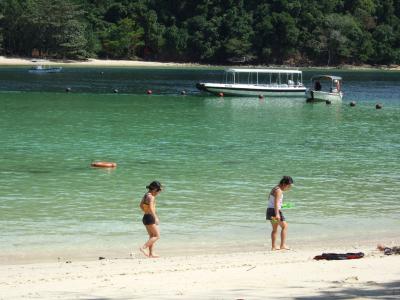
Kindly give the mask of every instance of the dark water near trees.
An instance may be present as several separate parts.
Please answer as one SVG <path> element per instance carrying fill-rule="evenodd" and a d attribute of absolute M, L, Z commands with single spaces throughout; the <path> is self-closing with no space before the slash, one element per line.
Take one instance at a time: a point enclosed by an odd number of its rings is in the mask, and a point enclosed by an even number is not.
<path fill-rule="evenodd" d="M 223 80 L 222 70 L 217 68 L 212 69 L 190 68 L 186 69 L 178 68 L 144 68 L 64 68 L 63 72 L 55 74 L 36 74 L 28 73 L 26 67 L 2 67 L 0 71 L 0 91 L 63 92 L 69 87 L 74 93 L 112 93 L 117 89 L 119 93 L 128 94 L 143 94 L 150 88 L 155 94 L 172 95 L 178 94 L 183 90 L 192 95 L 199 95 L 194 83 L 201 81 L 219 82 Z M 389 103 L 399 101 L 400 87 L 400 72 L 386 71 L 375 71 L 305 70 L 303 77 L 304 85 L 309 86 L 309 79 L 316 74 L 327 74 L 343 76 L 344 84 L 345 101 L 355 100 L 363 102 L 374 101 Z"/>

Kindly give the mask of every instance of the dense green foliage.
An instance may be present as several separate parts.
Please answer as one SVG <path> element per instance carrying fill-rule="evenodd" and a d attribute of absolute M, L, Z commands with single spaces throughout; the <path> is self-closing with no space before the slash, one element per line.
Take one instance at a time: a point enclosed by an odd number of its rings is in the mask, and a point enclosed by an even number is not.
<path fill-rule="evenodd" d="M 221 63 L 238 62 L 269 64 L 321 65 L 356 64 L 400 64 L 400 1 L 396 0 L 205 0 L 156 1 L 152 0 L 0 0 L 0 53 L 4 55 L 30 56 L 34 54 L 43 57 L 82 59 L 90 57 L 130 59 L 136 58 L 166 61 Z"/>

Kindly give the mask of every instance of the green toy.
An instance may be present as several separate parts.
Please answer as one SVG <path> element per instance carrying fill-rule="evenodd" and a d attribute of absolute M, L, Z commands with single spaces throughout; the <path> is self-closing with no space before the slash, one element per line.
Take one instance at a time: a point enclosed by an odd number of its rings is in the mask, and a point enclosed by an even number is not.
<path fill-rule="evenodd" d="M 287 209 L 294 208 L 295 207 L 294 203 L 287 202 L 289 203 L 284 203 L 282 204 L 282 208 Z"/>

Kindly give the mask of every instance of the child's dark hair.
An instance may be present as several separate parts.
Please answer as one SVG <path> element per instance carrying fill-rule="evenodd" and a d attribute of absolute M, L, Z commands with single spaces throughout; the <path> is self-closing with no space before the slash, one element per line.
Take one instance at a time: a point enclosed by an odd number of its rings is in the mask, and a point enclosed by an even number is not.
<path fill-rule="evenodd" d="M 292 178 L 293 177 L 287 176 L 283 176 L 281 180 L 280 179 L 280 184 L 282 185 L 286 185 L 293 184 L 294 182 Z"/>
<path fill-rule="evenodd" d="M 154 181 L 152 182 L 147 186 L 145 187 L 150 191 L 155 191 L 153 190 L 157 191 L 157 192 L 162 190 L 162 186 L 160 182 L 158 181 Z"/>

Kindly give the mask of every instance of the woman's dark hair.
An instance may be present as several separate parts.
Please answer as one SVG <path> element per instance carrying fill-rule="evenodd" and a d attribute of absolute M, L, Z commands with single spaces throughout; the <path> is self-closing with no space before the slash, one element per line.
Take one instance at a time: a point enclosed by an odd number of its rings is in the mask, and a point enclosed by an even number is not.
<path fill-rule="evenodd" d="M 292 178 L 293 177 L 287 176 L 283 176 L 281 180 L 280 179 L 280 184 L 289 185 L 289 184 L 293 184 L 294 182 Z"/>
<path fill-rule="evenodd" d="M 146 187 L 149 191 L 153 191 L 153 190 L 157 191 L 161 191 L 162 190 L 162 186 L 160 182 L 158 181 L 154 181 L 152 182 L 147 186 Z"/>

